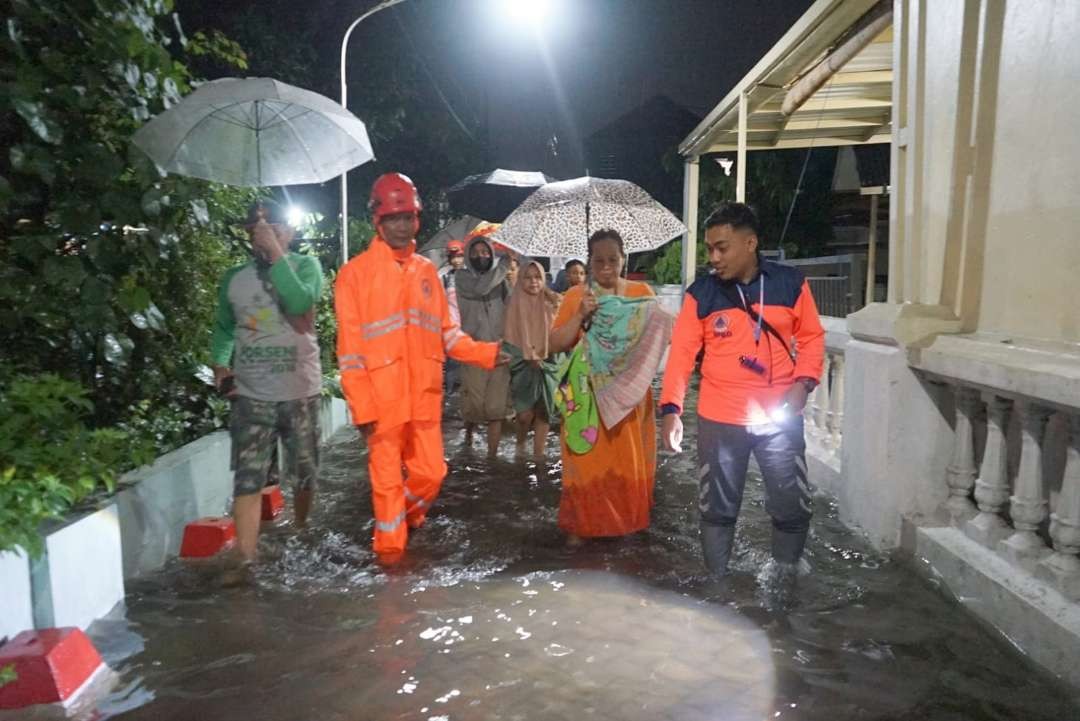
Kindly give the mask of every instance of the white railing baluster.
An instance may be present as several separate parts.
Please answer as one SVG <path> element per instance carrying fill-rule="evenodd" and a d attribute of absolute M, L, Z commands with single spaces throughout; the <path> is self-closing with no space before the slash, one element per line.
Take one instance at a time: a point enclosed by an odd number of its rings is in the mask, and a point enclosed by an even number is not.
<path fill-rule="evenodd" d="M 988 402 L 988 414 L 986 447 L 975 489 L 975 498 L 979 513 L 965 525 L 965 531 L 970 538 L 991 548 L 1010 534 L 1010 530 L 1000 514 L 1009 498 L 1006 440 L 1005 432 L 1012 403 L 1009 399 L 994 394 Z"/>
<path fill-rule="evenodd" d="M 1080 601 L 1080 546 L 1080 414 L 1071 414 L 1069 418 L 1069 436 L 1066 454 L 1066 460 L 1061 489 L 1055 508 L 1051 514 L 1050 533 L 1055 551 L 1036 568 L 1036 576 L 1057 586 L 1059 590 L 1074 601 Z"/>
<path fill-rule="evenodd" d="M 1019 405 L 1022 439 L 1020 462 L 1014 494 L 1010 498 L 1010 513 L 1015 531 L 1010 537 L 999 544 L 999 550 L 1016 564 L 1030 571 L 1034 571 L 1035 565 L 1049 554 L 1049 550 L 1036 532 L 1047 516 L 1047 504 L 1043 488 L 1043 443 L 1050 410 L 1035 403 L 1028 402 Z"/>
<path fill-rule="evenodd" d="M 839 452 L 841 446 L 843 429 L 844 377 L 844 356 L 836 353 L 832 358 L 833 381 L 830 398 L 832 410 L 831 412 L 832 426 L 830 435 L 832 447 Z"/>
<path fill-rule="evenodd" d="M 976 477 L 974 435 L 973 421 L 979 409 L 982 400 L 976 390 L 961 386 L 956 388 L 956 414 L 955 435 L 952 458 L 947 470 L 946 475 L 950 495 L 945 505 L 955 525 L 961 526 L 976 515 L 977 509 L 971 499 Z"/>
<path fill-rule="evenodd" d="M 818 432 L 822 437 L 824 442 L 827 444 L 828 438 L 828 416 L 830 408 L 830 383 L 831 359 L 827 353 L 824 358 L 824 366 L 821 381 L 817 389 L 818 403 L 815 414 L 815 426 Z"/>

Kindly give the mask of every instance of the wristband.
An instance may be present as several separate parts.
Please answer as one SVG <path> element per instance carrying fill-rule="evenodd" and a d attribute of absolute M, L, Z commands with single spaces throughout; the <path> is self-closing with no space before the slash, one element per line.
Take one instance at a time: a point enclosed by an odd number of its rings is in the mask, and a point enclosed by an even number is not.
<path fill-rule="evenodd" d="M 675 404 L 667 403 L 661 405 L 661 415 L 664 416 L 671 415 L 669 414 L 681 415 L 681 408 Z"/>

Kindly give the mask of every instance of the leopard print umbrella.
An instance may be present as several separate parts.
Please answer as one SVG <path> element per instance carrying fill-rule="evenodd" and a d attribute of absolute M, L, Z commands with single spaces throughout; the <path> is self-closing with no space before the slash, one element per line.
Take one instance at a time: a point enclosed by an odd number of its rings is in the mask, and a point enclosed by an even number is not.
<path fill-rule="evenodd" d="M 526 256 L 562 256 L 583 257 L 587 256 L 587 237 L 598 229 L 615 229 L 623 237 L 626 253 L 632 253 L 653 250 L 686 233 L 686 228 L 674 215 L 635 184 L 622 180 L 583 177 L 571 180 L 548 183 L 531 194 L 507 219 L 493 237 L 501 243 Z"/>

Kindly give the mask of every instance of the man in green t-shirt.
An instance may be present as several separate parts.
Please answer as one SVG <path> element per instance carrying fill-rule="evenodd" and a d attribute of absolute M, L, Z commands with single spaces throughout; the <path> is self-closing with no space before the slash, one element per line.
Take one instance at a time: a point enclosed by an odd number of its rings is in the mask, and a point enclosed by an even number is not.
<path fill-rule="evenodd" d="M 247 224 L 254 260 L 227 271 L 221 283 L 211 351 L 217 388 L 232 401 L 230 424 L 234 478 L 233 516 L 236 524 L 238 552 L 246 562 L 255 559 L 261 515 L 261 491 L 275 475 L 279 438 L 282 444 L 281 475 L 295 483 L 294 512 L 296 526 L 304 527 L 310 510 L 318 467 L 320 431 L 319 418 L 322 374 L 314 318 L 323 285 L 322 269 L 317 258 L 288 251 L 294 235 L 277 203 L 259 202 L 249 209 Z"/>

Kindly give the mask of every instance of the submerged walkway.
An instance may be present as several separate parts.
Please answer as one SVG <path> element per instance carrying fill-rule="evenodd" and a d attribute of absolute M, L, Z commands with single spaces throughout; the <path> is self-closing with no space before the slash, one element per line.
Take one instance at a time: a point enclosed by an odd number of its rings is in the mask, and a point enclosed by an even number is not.
<path fill-rule="evenodd" d="M 1069 691 L 1038 671 L 901 564 L 874 554 L 840 525 L 825 499 L 819 500 L 807 556 L 815 572 L 799 579 L 796 590 L 771 582 L 766 571 L 769 528 L 758 481 L 748 489 L 732 578 L 721 584 L 704 577 L 699 558 L 693 454 L 661 460 L 653 527 L 629 539 L 591 543 L 576 552 L 565 551 L 555 525 L 560 472 L 554 448 L 548 465 L 482 460 L 483 452 L 463 450 L 460 427 L 452 422 L 446 427 L 452 471 L 426 527 L 413 535 L 406 563 L 388 575 L 375 565 L 369 549 L 371 514 L 364 453 L 353 429 L 342 430 L 326 449 L 320 501 L 311 529 L 295 537 L 287 526 L 264 533 L 256 585 L 222 589 L 214 571 L 177 564 L 130 586 L 126 619 L 95 623 L 93 638 L 120 677 L 115 691 L 82 714 L 86 719 L 230 719 L 354 721 L 393 719 L 604 720 L 923 719 L 1056 721 L 1080 716 Z M 39 709 L 28 718 L 53 718 Z"/>

